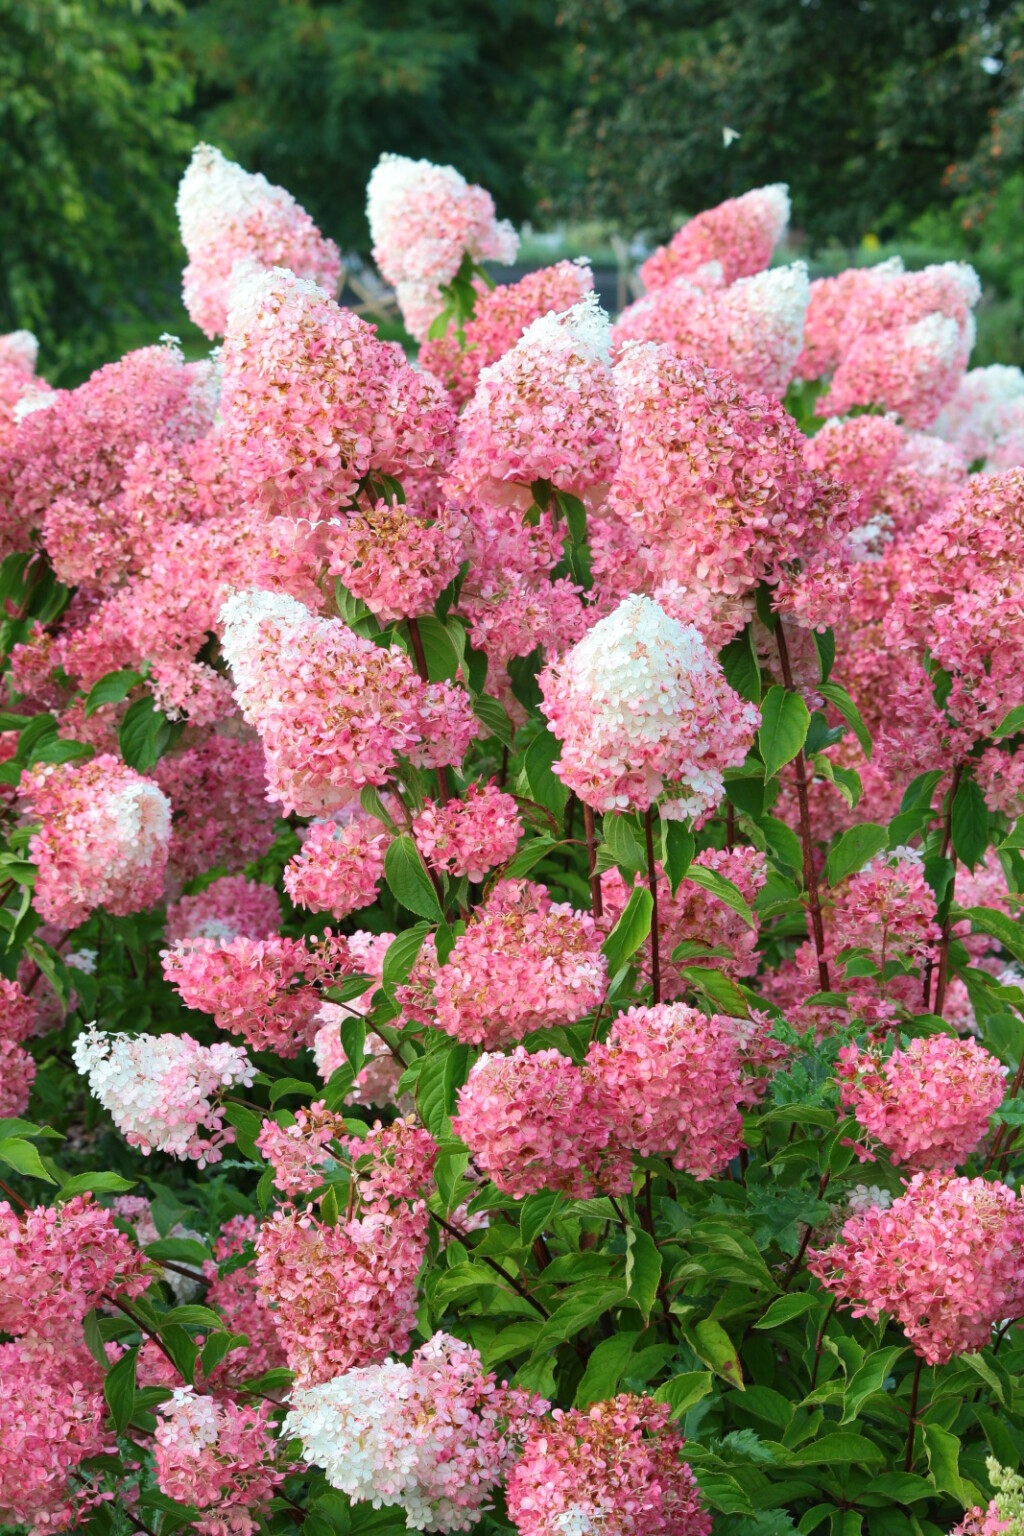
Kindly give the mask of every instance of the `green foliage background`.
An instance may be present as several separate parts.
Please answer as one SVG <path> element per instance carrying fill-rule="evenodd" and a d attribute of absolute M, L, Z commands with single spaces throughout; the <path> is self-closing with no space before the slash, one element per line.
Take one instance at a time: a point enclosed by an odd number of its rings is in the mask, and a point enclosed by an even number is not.
<path fill-rule="evenodd" d="M 978 360 L 1018 361 L 1024 354 L 1024 285 L 1015 256 L 1024 234 L 1024 3 L 1020 0 L 968 0 L 924 6 L 917 0 L 564 0 L 182 0 L 0 0 L 0 329 L 28 326 L 39 334 L 49 377 L 72 382 L 122 347 L 153 338 L 165 325 L 195 342 L 177 298 L 182 254 L 175 235 L 174 191 L 192 144 L 201 136 L 290 189 L 345 250 L 367 250 L 363 192 L 369 172 L 383 149 L 449 161 L 493 191 L 502 214 L 542 226 L 587 218 L 600 233 L 661 239 L 689 213 L 761 182 L 785 179 L 793 190 L 795 233 L 822 270 L 898 245 L 911 264 L 958 254 L 976 261 L 986 284 Z"/>

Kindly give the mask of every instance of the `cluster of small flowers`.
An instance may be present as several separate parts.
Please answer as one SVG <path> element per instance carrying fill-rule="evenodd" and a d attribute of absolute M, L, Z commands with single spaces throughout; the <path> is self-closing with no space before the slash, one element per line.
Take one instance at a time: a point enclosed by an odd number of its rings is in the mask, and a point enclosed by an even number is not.
<path fill-rule="evenodd" d="M 387 1359 L 379 1364 L 361 1367 L 293 1393 L 284 1431 L 301 1440 L 306 1460 L 324 1469 L 329 1484 L 344 1491 L 354 1502 L 403 1509 L 409 1530 L 466 1532 L 475 1526 L 529 1427 L 548 1405 L 527 1393 L 497 1386 L 493 1375 L 483 1372 L 479 1353 L 456 1338 L 439 1332 L 413 1353 L 409 1364 Z"/>
<path fill-rule="evenodd" d="M 464 800 L 451 800 L 442 805 L 430 801 L 413 821 L 413 832 L 420 852 L 430 865 L 455 877 L 467 876 L 470 881 L 482 881 L 490 870 L 508 861 L 515 853 L 523 828 L 514 797 L 500 790 L 493 781 L 485 785 L 469 784 Z"/>
<path fill-rule="evenodd" d="M 321 1000 L 313 982 L 318 963 L 317 956 L 302 941 L 275 936 L 262 940 L 240 935 L 226 940 L 199 938 L 188 940 L 160 953 L 165 976 L 181 996 L 187 1007 L 211 1014 L 218 1027 L 243 1036 L 256 1050 L 276 1050 L 282 1056 L 293 1056 L 313 1039 L 315 1014 Z"/>
<path fill-rule="evenodd" d="M 918 1168 L 950 1168 L 964 1161 L 987 1134 L 991 1115 L 1004 1097 L 1006 1068 L 972 1039 L 963 1041 L 944 1035 L 913 1039 L 905 1051 L 897 1048 L 884 1060 L 877 1045 L 862 1051 L 854 1042 L 840 1049 L 838 1071 L 842 1101 L 869 1136 L 887 1150 L 893 1162 L 907 1162 Z"/>
<path fill-rule="evenodd" d="M 836 1245 L 811 1255 L 810 1268 L 840 1300 L 852 1306 L 853 1314 L 877 1321 L 884 1310 L 899 1322 L 915 1351 L 931 1364 L 945 1363 L 956 1354 L 979 1350 L 989 1342 L 994 1324 L 1024 1312 L 1024 1285 L 1017 1256 L 1024 1236 L 1024 1202 L 1004 1183 L 937 1172 L 917 1173 L 887 1211 L 875 1206 L 848 1218 Z"/>
<path fill-rule="evenodd" d="M 78 925 L 94 907 L 102 906 L 113 915 L 126 914 L 160 902 L 171 834 L 170 803 L 157 784 L 134 771 L 112 755 L 105 754 L 84 763 L 70 762 L 40 766 L 23 774 L 20 793 L 39 826 L 30 839 L 29 852 L 38 869 L 34 894 L 35 908 L 44 919 L 67 929 Z"/>
<path fill-rule="evenodd" d="M 197 144 L 178 188 L 177 209 L 182 241 L 189 260 L 183 276 L 183 298 L 191 320 L 211 338 L 224 332 L 234 282 L 254 265 L 266 269 L 286 267 L 300 277 L 310 279 L 334 295 L 342 277 L 338 248 L 318 231 L 309 216 L 284 189 L 270 184 L 262 175 L 247 173 L 208 144 Z"/>
<path fill-rule="evenodd" d="M 338 920 L 376 901 L 378 884 L 383 875 L 385 855 L 391 837 L 377 820 L 357 812 L 343 824 L 333 821 L 313 822 L 299 852 L 286 866 L 283 877 L 284 886 L 295 905 L 315 911 L 328 911 Z"/>
<path fill-rule="evenodd" d="M 515 258 L 519 239 L 509 223 L 497 221 L 493 200 L 484 188 L 469 184 L 454 168 L 392 154 L 384 154 L 373 171 L 367 188 L 367 214 L 373 245 L 373 256 L 384 278 L 393 284 L 408 331 L 422 341 L 444 305 L 441 290 L 455 278 L 466 254 L 475 262 L 490 260 L 509 265 Z"/>
<path fill-rule="evenodd" d="M 253 1215 L 236 1215 L 226 1222 L 213 1245 L 213 1258 L 203 1264 L 203 1275 L 207 1285 L 205 1302 L 222 1315 L 227 1330 L 248 1340 L 247 1345 L 236 1345 L 210 1374 L 211 1388 L 218 1393 L 229 1392 L 245 1381 L 257 1379 L 267 1371 L 285 1366 L 286 1361 L 269 1313 L 260 1303 L 254 1262 L 258 1222 Z M 250 1263 L 238 1264 L 238 1260 L 249 1249 Z"/>
<path fill-rule="evenodd" d="M 281 918 L 280 902 L 274 888 L 236 875 L 219 878 L 196 894 L 183 896 L 177 901 L 168 904 L 165 928 L 168 945 L 176 945 L 194 939 L 228 940 L 240 936 L 256 939 L 268 939 L 277 933 Z"/>
<path fill-rule="evenodd" d="M 582 1068 L 551 1048 L 530 1053 L 521 1045 L 508 1055 L 484 1053 L 475 1063 L 460 1094 L 455 1129 L 485 1173 L 503 1191 L 521 1198 L 543 1188 L 560 1189 L 578 1199 L 600 1192 L 621 1194 L 630 1190 L 632 1154 L 665 1157 L 698 1179 L 715 1177 L 743 1144 L 741 1106 L 747 1099 L 742 1079 L 741 1022 L 717 1015 L 710 1018 L 682 1003 L 630 1008 L 616 1019 L 606 1042 L 591 1044 Z"/>
<path fill-rule="evenodd" d="M 343 1116 L 327 1111 L 324 1101 L 316 1101 L 296 1112 L 293 1123 L 284 1126 L 272 1119 L 265 1119 L 255 1143 L 262 1156 L 272 1165 L 276 1187 L 289 1197 L 311 1192 L 323 1184 L 326 1163 L 338 1161 L 330 1151 L 331 1143 L 344 1143 L 349 1139 Z"/>
<path fill-rule="evenodd" d="M 569 903 L 555 903 L 545 888 L 531 881 L 499 881 L 473 916 L 443 965 L 437 965 L 432 945 L 425 945 L 407 984 L 395 991 L 407 1017 L 436 1026 L 458 1039 L 491 1050 L 516 1041 L 534 1029 L 577 1020 L 600 1002 L 607 987 L 607 964 L 601 952 L 602 937 L 590 915 L 576 911 Z"/>
<path fill-rule="evenodd" d="M 691 1470 L 680 1455 L 685 1439 L 671 1423 L 669 1406 L 625 1393 L 584 1410 L 553 1410 L 550 1416 L 536 1421 L 527 1433 L 522 1455 L 510 1473 L 506 1487 L 509 1515 L 521 1536 L 592 1536 L 709 1536 L 712 1527 Z"/>
<path fill-rule="evenodd" d="M 640 277 L 648 289 L 659 288 L 679 275 L 698 275 L 712 263 L 719 265 L 722 282 L 731 284 L 766 268 L 789 223 L 790 203 L 787 185 L 776 184 L 756 189 L 697 214 L 681 227 L 668 245 L 655 251 L 640 268 Z"/>
<path fill-rule="evenodd" d="M 24 1049 L 24 1042 L 36 1031 L 37 1009 L 31 997 L 25 994 L 17 982 L 0 977 L 0 1118 L 22 1115 L 27 1107 L 36 1069 L 34 1058 Z"/>
<path fill-rule="evenodd" d="M 223 648 L 235 678 L 237 698 L 245 719 L 259 731 L 265 753 L 268 794 L 303 815 L 319 815 L 349 805 L 365 785 L 384 785 L 394 773 L 399 755 L 428 768 L 460 762 L 480 728 L 472 712 L 469 693 L 452 683 L 422 683 L 407 655 L 397 646 L 382 647 L 353 633 L 342 621 L 319 619 L 291 597 L 254 591 L 234 595 L 222 608 Z"/>
<path fill-rule="evenodd" d="M 161 1405 L 154 1437 L 154 1463 L 158 1487 L 167 1497 L 201 1511 L 195 1526 L 202 1536 L 253 1536 L 260 1524 L 257 1511 L 269 1502 L 286 1473 L 276 1463 L 278 1448 L 274 1427 L 269 1421 L 272 1405 L 264 1402 L 254 1407 L 220 1399 L 185 1386 L 174 1389 L 170 1401 Z"/>
<path fill-rule="evenodd" d="M 984 1511 L 978 1506 L 973 1507 L 953 1529 L 949 1536 L 1003 1536 L 1017 1536 L 1024 1527 L 1024 1480 L 1021 1475 L 1002 1465 L 992 1456 L 985 1462 L 990 1484 L 997 1492 Z"/>
<path fill-rule="evenodd" d="M 456 576 L 463 558 L 461 516 L 453 509 L 445 507 L 432 523 L 398 501 L 381 501 L 354 511 L 344 520 L 329 526 L 329 573 L 340 578 L 352 595 L 360 599 L 382 623 L 431 614 L 438 595 Z"/>
<path fill-rule="evenodd" d="M 218 1099 L 229 1086 L 251 1086 L 257 1071 L 242 1048 L 218 1042 L 206 1048 L 189 1035 L 105 1035 L 91 1025 L 75 1039 L 72 1055 L 77 1069 L 88 1077 L 91 1092 L 108 1111 L 129 1145 L 137 1147 L 145 1155 L 157 1150 L 204 1167 L 221 1160 L 224 1146 L 234 1142 L 234 1128 L 224 1125 L 224 1108 Z"/>
<path fill-rule="evenodd" d="M 743 700 L 727 685 L 721 668 L 696 628 L 679 624 L 648 598 L 638 596 L 623 602 L 610 617 L 600 620 L 562 660 L 550 663 L 539 676 L 543 710 L 561 744 L 561 760 L 553 766 L 563 782 L 596 810 L 647 809 L 657 800 L 662 818 L 703 822 L 723 795 L 723 769 L 742 763 L 760 717 L 756 707 Z"/>

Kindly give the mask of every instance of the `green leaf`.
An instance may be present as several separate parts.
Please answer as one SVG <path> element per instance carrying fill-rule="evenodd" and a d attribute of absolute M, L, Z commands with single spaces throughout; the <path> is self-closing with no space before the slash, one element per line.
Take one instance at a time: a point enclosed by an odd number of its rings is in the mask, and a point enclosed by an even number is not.
<path fill-rule="evenodd" d="M 887 845 L 888 837 L 887 829 L 875 823 L 866 822 L 856 825 L 841 835 L 830 851 L 826 863 L 826 873 L 829 885 L 834 888 L 850 875 L 860 869 Z"/>
<path fill-rule="evenodd" d="M 419 1114 L 427 1128 L 436 1139 L 451 1135 L 450 1116 L 455 1108 L 459 1089 L 465 1081 L 468 1069 L 468 1046 L 451 1043 L 444 1045 L 426 1057 L 417 1081 L 416 1100 Z"/>
<path fill-rule="evenodd" d="M 222 1330 L 214 1333 L 208 1338 L 202 1349 L 200 1357 L 203 1374 L 207 1380 L 233 1349 L 244 1346 L 249 1342 L 245 1335 L 233 1334 Z"/>
<path fill-rule="evenodd" d="M 574 1286 L 544 1324 L 537 1336 L 532 1356 L 535 1361 L 561 1343 L 573 1338 L 612 1307 L 621 1303 L 624 1297 L 622 1286 L 609 1284 L 606 1280 L 596 1279 L 581 1282 Z"/>
<path fill-rule="evenodd" d="M 382 982 L 384 989 L 389 991 L 408 980 L 430 929 L 429 923 L 421 922 L 397 935 L 386 951 L 383 963 Z"/>
<path fill-rule="evenodd" d="M 583 1409 L 593 1402 L 608 1399 L 614 1396 L 621 1374 L 625 1369 L 633 1352 L 638 1334 L 622 1331 L 599 1343 L 591 1353 L 583 1376 L 576 1391 L 575 1405 Z"/>
<path fill-rule="evenodd" d="M 598 850 L 598 867 L 608 868 L 613 865 L 618 867 L 629 881 L 633 875 L 646 871 L 646 851 L 632 819 L 623 815 L 605 814 L 602 823 L 603 841 Z M 610 857 L 606 861 L 603 855 L 605 850 Z"/>
<path fill-rule="evenodd" d="M 741 1367 L 736 1349 L 730 1337 L 720 1323 L 709 1318 L 697 1322 L 693 1329 L 693 1343 L 698 1356 L 719 1376 L 731 1386 L 743 1391 L 744 1387 Z"/>
<path fill-rule="evenodd" d="M 281 1097 L 296 1094 L 311 1099 L 320 1092 L 319 1087 L 302 1080 L 291 1077 L 285 1077 L 275 1080 L 271 1085 L 269 1091 L 269 1097 L 271 1105 L 276 1104 Z"/>
<path fill-rule="evenodd" d="M 552 770 L 552 765 L 560 760 L 560 742 L 546 729 L 536 735 L 525 752 L 524 765 L 532 798 L 559 818 L 563 815 L 568 796 L 566 788 Z"/>
<path fill-rule="evenodd" d="M 749 1002 L 733 980 L 717 969 L 700 965 L 679 966 L 679 974 L 689 982 L 692 987 L 704 993 L 713 1003 L 717 1011 L 721 1011 L 735 1018 L 746 1018 L 749 1013 Z"/>
<path fill-rule="evenodd" d="M 871 738 L 859 710 L 847 692 L 841 685 L 830 682 L 819 682 L 818 690 L 836 709 L 844 720 L 852 729 L 867 759 L 871 761 L 872 749 Z"/>
<path fill-rule="evenodd" d="M 190 1264 L 198 1267 L 211 1258 L 211 1253 L 204 1243 L 190 1238 L 163 1238 L 146 1245 L 144 1250 L 147 1256 L 158 1261 L 165 1259 L 175 1262 Z"/>
<path fill-rule="evenodd" d="M 119 747 L 125 763 L 143 773 L 152 768 L 180 732 L 180 725 L 172 725 L 163 712 L 157 709 L 151 695 L 147 695 L 130 705 L 121 721 L 118 732 Z"/>
<path fill-rule="evenodd" d="M 51 1184 L 55 1182 L 43 1166 L 39 1153 L 32 1142 L 13 1137 L 0 1140 L 0 1161 L 25 1176 L 39 1179 Z"/>
<path fill-rule="evenodd" d="M 69 1178 L 61 1185 L 60 1196 L 62 1200 L 70 1199 L 76 1195 L 91 1192 L 95 1194 L 122 1193 L 135 1187 L 136 1182 L 113 1172 L 80 1173 Z"/>
<path fill-rule="evenodd" d="M 840 1422 L 844 1425 L 853 1421 L 868 1398 L 880 1390 L 895 1364 L 905 1351 L 902 1347 L 893 1346 L 868 1355 L 862 1366 L 858 1368 L 850 1379 L 843 1395 L 843 1414 Z"/>
<path fill-rule="evenodd" d="M 143 675 L 134 669 L 127 668 L 108 673 L 99 679 L 90 689 L 85 703 L 84 712 L 85 718 L 89 717 L 105 704 L 123 702 L 132 688 L 144 681 Z"/>
<path fill-rule="evenodd" d="M 520 1212 L 520 1239 L 523 1247 L 530 1247 L 537 1236 L 541 1234 L 549 1225 L 553 1214 L 562 1201 L 560 1193 L 545 1190 L 529 1196 L 524 1200 Z"/>
<path fill-rule="evenodd" d="M 813 1310 L 820 1310 L 821 1298 L 818 1294 L 804 1293 L 782 1295 L 774 1300 L 757 1323 L 753 1325 L 755 1329 L 764 1330 L 779 1327 Z"/>
<path fill-rule="evenodd" d="M 136 1385 L 136 1366 L 139 1350 L 137 1346 L 128 1350 L 107 1373 L 104 1382 L 104 1397 L 116 1430 L 120 1434 L 126 1430 L 134 1414 Z"/>
<path fill-rule="evenodd" d="M 803 746 L 810 722 L 810 714 L 803 698 L 776 684 L 768 692 L 761 706 L 762 723 L 758 733 L 758 745 L 765 768 L 765 777 L 768 781 L 777 774 L 781 768 L 795 758 Z"/>
<path fill-rule="evenodd" d="M 429 682 L 439 682 L 456 678 L 464 652 L 465 632 L 460 624 L 455 621 L 444 623 L 432 615 L 423 615 L 416 620 L 427 668 Z"/>
<path fill-rule="evenodd" d="M 1024 961 L 1024 931 L 1018 921 L 987 907 L 972 907 L 957 910 L 957 916 L 969 918 L 973 928 L 997 939 L 999 943 L 1019 960 Z"/>
<path fill-rule="evenodd" d="M 652 894 L 644 885 L 634 888 L 622 913 L 602 947 L 602 952 L 607 959 L 609 975 L 614 976 L 631 955 L 639 948 L 650 933 L 653 908 Z"/>
<path fill-rule="evenodd" d="M 692 864 L 695 848 L 694 834 L 684 822 L 670 820 L 662 823 L 663 829 L 664 864 L 673 897 L 677 894 L 679 885 Z"/>
<path fill-rule="evenodd" d="M 219 1314 L 210 1308 L 199 1304 L 178 1305 L 161 1319 L 162 1327 L 165 1323 L 184 1328 L 221 1329 L 224 1321 Z"/>
<path fill-rule="evenodd" d="M 691 1371 L 676 1375 L 661 1385 L 654 1394 L 655 1401 L 668 1403 L 672 1411 L 672 1418 L 680 1416 L 704 1398 L 710 1395 L 713 1389 L 713 1379 L 710 1371 Z"/>
<path fill-rule="evenodd" d="M 740 917 L 748 927 L 757 931 L 757 922 L 743 894 L 735 884 L 717 871 L 693 863 L 686 872 L 685 879 L 700 886 L 719 899 Z"/>
<path fill-rule="evenodd" d="M 959 1468 L 960 1441 L 955 1435 L 935 1423 L 924 1422 L 920 1426 L 931 1479 L 937 1491 L 951 1495 L 966 1509 L 968 1503 Z"/>
<path fill-rule="evenodd" d="M 630 1227 L 626 1235 L 625 1277 L 627 1293 L 637 1305 L 646 1324 L 657 1299 L 662 1269 L 662 1256 L 650 1234 L 641 1229 Z"/>
<path fill-rule="evenodd" d="M 994 739 L 1016 734 L 1024 730 L 1024 705 L 1018 705 L 1008 711 L 1002 719 L 999 725 L 991 734 Z"/>
<path fill-rule="evenodd" d="M 958 857 L 971 869 L 982 859 L 989 842 L 989 816 L 983 792 L 973 778 L 965 777 L 958 786 L 951 808 L 951 830 L 953 847 Z"/>
<path fill-rule="evenodd" d="M 752 624 L 748 623 L 742 632 L 726 645 L 720 652 L 719 659 L 730 687 L 742 698 L 754 703 L 759 703 L 761 696 L 761 676 L 753 640 Z"/>
<path fill-rule="evenodd" d="M 520 878 L 526 875 L 549 854 L 564 846 L 546 833 L 525 840 L 502 871 L 503 878 Z"/>
<path fill-rule="evenodd" d="M 565 517 L 572 543 L 578 546 L 587 542 L 587 518 L 585 506 L 579 498 L 555 488 L 554 493 L 557 506 L 561 514 Z"/>
<path fill-rule="evenodd" d="M 514 727 L 504 707 L 496 700 L 481 693 L 474 700 L 472 705 L 473 713 L 485 727 L 489 734 L 501 742 L 503 746 L 511 748 L 513 743 Z"/>
<path fill-rule="evenodd" d="M 871 1440 L 854 1433 L 844 1432 L 832 1432 L 818 1437 L 808 1444 L 797 1448 L 792 1454 L 793 1460 L 798 1463 L 812 1465 L 841 1465 L 860 1464 L 869 1465 L 883 1463 L 887 1458 L 886 1453 Z"/>
<path fill-rule="evenodd" d="M 401 834 L 390 842 L 385 855 L 385 880 L 392 893 L 401 906 L 421 917 L 433 921 L 443 921 L 444 916 L 437 893 L 413 839 L 409 834 Z"/>
<path fill-rule="evenodd" d="M 823 632 L 813 631 L 813 637 L 818 656 L 819 670 L 819 682 L 827 683 L 835 660 L 836 648 L 835 634 L 833 628 L 827 628 Z"/>

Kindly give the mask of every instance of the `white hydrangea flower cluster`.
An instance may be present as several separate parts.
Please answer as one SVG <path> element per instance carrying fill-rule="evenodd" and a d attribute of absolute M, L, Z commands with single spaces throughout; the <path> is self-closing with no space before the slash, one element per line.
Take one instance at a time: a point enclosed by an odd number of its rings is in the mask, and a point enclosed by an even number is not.
<path fill-rule="evenodd" d="M 88 1077 L 92 1094 L 103 1104 L 130 1145 L 137 1146 L 145 1155 L 155 1149 L 184 1160 L 195 1160 L 200 1167 L 220 1160 L 223 1146 L 234 1139 L 233 1128 L 224 1125 L 224 1108 L 214 1099 L 224 1088 L 234 1085 L 251 1086 L 257 1072 L 243 1048 L 220 1042 L 206 1048 L 187 1035 L 107 1035 L 90 1026 L 74 1043 L 73 1058 L 77 1069 Z"/>

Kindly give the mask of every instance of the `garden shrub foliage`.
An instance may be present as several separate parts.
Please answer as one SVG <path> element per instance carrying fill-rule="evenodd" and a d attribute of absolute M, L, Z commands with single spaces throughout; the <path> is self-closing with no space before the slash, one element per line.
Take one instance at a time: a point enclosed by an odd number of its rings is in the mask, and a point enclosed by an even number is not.
<path fill-rule="evenodd" d="M 698 216 L 644 266 L 648 292 L 610 326 L 583 263 L 494 288 L 480 262 L 515 255 L 515 233 L 454 169 L 385 156 L 368 189 L 374 253 L 422 347 L 423 368 L 335 301 L 338 253 L 290 196 L 200 145 L 180 194 L 187 306 L 220 349 L 187 363 L 171 339 L 124 356 L 68 392 L 40 380 L 29 334 L 0 338 L 0 584 L 6 697 L 0 719 L 0 1522 L 39 1536 L 80 1526 L 101 1536 L 478 1530 L 536 1536 L 925 1536 L 1021 1529 L 1024 1202 L 1018 1193 L 1024 1040 L 1021 821 L 1024 804 L 1024 378 L 1014 369 L 968 370 L 978 281 L 960 264 L 905 273 L 897 261 L 809 284 L 801 266 L 767 269 L 789 215 L 785 187 L 760 188 Z"/>

